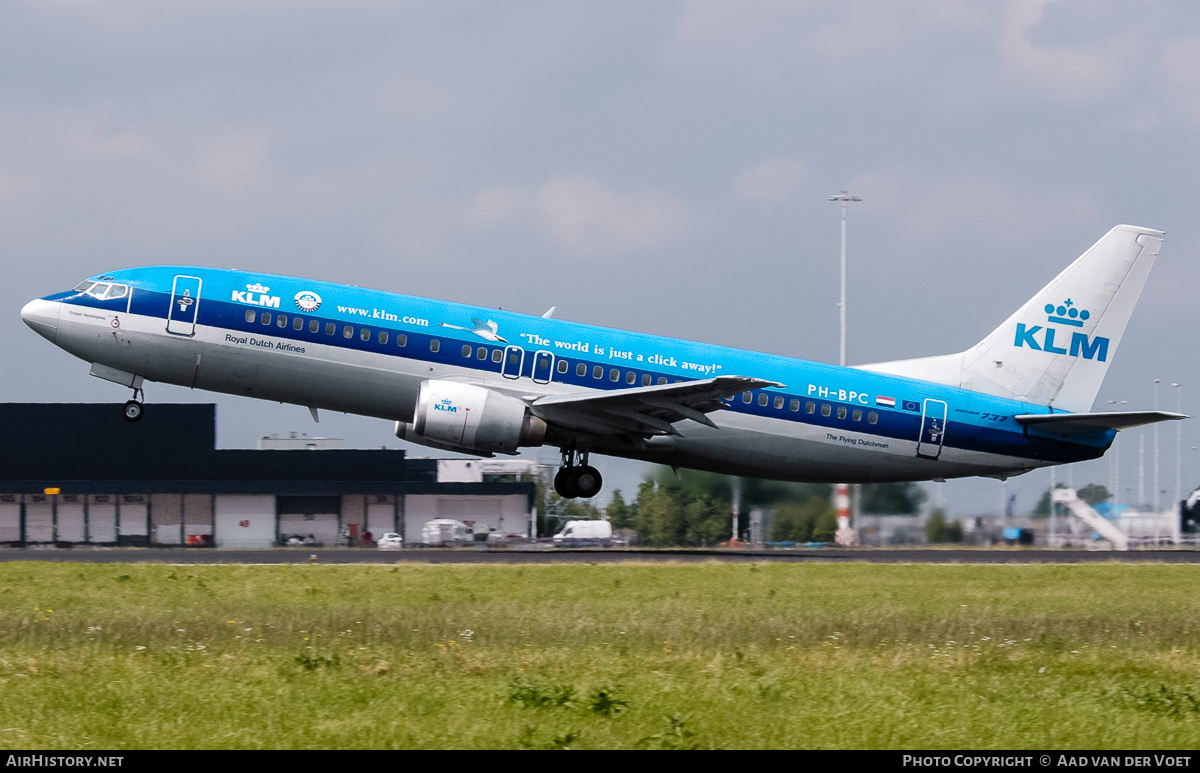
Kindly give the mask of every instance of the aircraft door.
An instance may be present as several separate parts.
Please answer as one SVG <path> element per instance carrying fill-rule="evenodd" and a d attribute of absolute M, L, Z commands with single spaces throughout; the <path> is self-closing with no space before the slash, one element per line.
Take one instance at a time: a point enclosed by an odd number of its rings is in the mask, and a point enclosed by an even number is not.
<path fill-rule="evenodd" d="M 504 377 L 511 379 L 517 379 L 521 376 L 524 357 L 525 352 L 520 346 L 510 346 L 505 349 L 501 372 Z"/>
<path fill-rule="evenodd" d="M 554 358 L 554 354 L 548 351 L 542 350 L 535 353 L 534 359 L 532 376 L 534 383 L 549 383 L 553 376 Z"/>
<path fill-rule="evenodd" d="M 926 458 L 937 459 L 942 449 L 946 425 L 948 406 L 946 402 L 938 399 L 925 399 L 923 403 L 920 434 L 917 449 L 917 455 Z"/>
<path fill-rule="evenodd" d="M 194 336 L 202 282 L 201 278 L 180 275 L 175 277 L 174 282 L 170 307 L 167 320 L 167 333 L 184 336 Z"/>

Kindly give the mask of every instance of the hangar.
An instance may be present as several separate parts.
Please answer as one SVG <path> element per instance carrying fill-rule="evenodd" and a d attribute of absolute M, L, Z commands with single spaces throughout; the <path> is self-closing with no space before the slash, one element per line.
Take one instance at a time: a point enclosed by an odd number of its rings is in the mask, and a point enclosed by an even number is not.
<path fill-rule="evenodd" d="M 439 483 L 439 460 L 407 458 L 403 450 L 316 449 L 320 444 L 260 444 L 261 449 L 216 449 L 216 406 L 212 404 L 156 404 L 136 423 L 124 421 L 119 404 L 4 403 L 0 405 L 0 545 L 58 545 L 273 547 L 295 536 L 326 546 L 370 544 L 363 537 L 397 531 L 411 544 L 426 521 L 444 516 L 468 522 L 478 531 L 527 534 L 531 524 L 536 485 L 488 475 Z"/>

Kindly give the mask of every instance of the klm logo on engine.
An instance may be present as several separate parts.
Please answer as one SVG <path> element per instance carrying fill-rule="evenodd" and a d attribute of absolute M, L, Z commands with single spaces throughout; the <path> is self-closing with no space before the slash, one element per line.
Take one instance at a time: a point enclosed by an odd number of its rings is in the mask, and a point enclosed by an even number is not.
<path fill-rule="evenodd" d="M 246 285 L 246 291 L 233 291 L 231 301 L 272 308 L 280 308 L 280 297 L 267 295 L 270 288 L 258 283 Z"/>
<path fill-rule="evenodd" d="M 1068 354 L 1073 357 L 1082 355 L 1086 359 L 1095 359 L 1102 363 L 1107 361 L 1109 339 L 1104 337 L 1089 338 L 1084 332 L 1072 331 L 1069 344 L 1060 338 L 1060 345 L 1056 345 L 1056 334 L 1063 334 L 1067 332 L 1048 324 L 1044 326 L 1036 325 L 1027 328 L 1025 324 L 1018 322 L 1014 345 L 1019 348 L 1027 345 L 1032 349 L 1057 354 Z M 1060 305 L 1047 304 L 1044 308 L 1048 322 L 1080 328 L 1090 317 L 1090 311 L 1075 309 L 1072 301 L 1068 299 Z M 1041 332 L 1040 341 L 1036 335 Z"/>
<path fill-rule="evenodd" d="M 436 411 L 440 411 L 452 413 L 457 413 L 457 406 L 453 406 L 451 399 L 444 399 L 439 403 L 435 403 L 432 408 Z"/>

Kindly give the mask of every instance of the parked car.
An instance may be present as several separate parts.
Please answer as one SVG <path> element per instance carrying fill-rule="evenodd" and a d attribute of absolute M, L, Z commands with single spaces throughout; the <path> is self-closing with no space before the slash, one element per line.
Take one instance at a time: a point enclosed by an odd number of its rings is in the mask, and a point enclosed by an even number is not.
<path fill-rule="evenodd" d="M 378 549 L 383 550 L 400 550 L 403 546 L 403 539 L 399 534 L 393 533 L 386 533 L 379 538 L 377 545 Z"/>
<path fill-rule="evenodd" d="M 599 520 L 573 520 L 566 523 L 563 530 L 553 536 L 553 541 L 556 546 L 569 547 L 597 546 L 611 547 L 613 542 L 611 522 Z"/>
<path fill-rule="evenodd" d="M 422 531 L 421 544 L 428 546 L 450 546 L 474 542 L 474 536 L 470 528 L 461 521 L 450 519 L 434 519 L 424 524 Z"/>

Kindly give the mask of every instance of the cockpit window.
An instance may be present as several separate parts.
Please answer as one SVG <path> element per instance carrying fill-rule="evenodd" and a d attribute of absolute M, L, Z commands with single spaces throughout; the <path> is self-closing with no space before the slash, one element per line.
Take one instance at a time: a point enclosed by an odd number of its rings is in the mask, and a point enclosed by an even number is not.
<path fill-rule="evenodd" d="M 97 282 L 85 281 L 76 287 L 75 291 L 85 293 L 99 300 L 112 300 L 126 297 L 128 293 L 128 286 L 121 284 L 111 284 L 104 282 Z"/>

